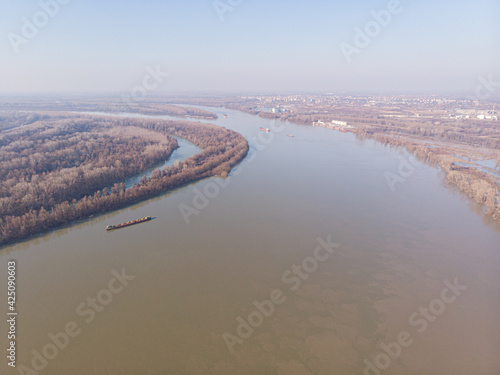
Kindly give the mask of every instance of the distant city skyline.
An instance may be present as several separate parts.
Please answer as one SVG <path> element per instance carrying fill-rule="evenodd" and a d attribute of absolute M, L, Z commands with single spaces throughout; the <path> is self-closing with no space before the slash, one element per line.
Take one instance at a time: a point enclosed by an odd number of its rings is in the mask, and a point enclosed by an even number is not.
<path fill-rule="evenodd" d="M 331 0 L 295 1 L 196 0 L 188 2 L 151 0 L 143 2 L 110 0 L 106 2 L 67 0 L 43 0 L 24 3 L 0 0 L 0 93 L 68 92 L 129 93 L 139 86 L 156 95 L 161 93 L 228 92 L 238 93 L 255 92 L 366 93 L 381 94 L 412 93 L 416 94 L 473 93 L 481 76 L 500 82 L 500 24 L 496 21 L 500 12 L 500 2 L 492 0 L 466 1 L 416 1 L 404 0 L 347 2 Z"/>

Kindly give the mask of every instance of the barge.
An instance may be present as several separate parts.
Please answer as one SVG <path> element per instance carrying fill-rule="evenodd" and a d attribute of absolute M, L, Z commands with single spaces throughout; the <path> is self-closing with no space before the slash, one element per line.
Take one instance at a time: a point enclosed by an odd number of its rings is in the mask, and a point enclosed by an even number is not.
<path fill-rule="evenodd" d="M 153 218 L 150 216 L 148 216 L 143 218 L 115 225 L 108 225 L 106 228 L 107 231 L 118 229 L 129 226 L 144 222 L 149 221 Z"/>

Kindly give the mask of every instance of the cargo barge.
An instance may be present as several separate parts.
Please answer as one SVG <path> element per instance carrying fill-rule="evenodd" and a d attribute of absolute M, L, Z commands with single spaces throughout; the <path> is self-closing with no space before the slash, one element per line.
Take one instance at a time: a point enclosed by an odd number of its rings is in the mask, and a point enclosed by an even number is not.
<path fill-rule="evenodd" d="M 144 222 L 149 221 L 153 218 L 150 216 L 149 216 L 142 218 L 127 222 L 116 225 L 108 225 L 106 228 L 107 231 L 118 229 L 129 226 Z"/>

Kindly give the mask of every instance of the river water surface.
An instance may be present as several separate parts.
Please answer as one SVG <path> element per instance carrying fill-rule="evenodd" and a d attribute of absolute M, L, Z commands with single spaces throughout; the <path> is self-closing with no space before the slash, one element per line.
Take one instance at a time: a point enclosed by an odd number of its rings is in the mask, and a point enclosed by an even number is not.
<path fill-rule="evenodd" d="M 244 113 L 221 108 L 211 108 L 220 118 L 210 122 L 239 131 L 250 141 L 250 153 L 228 179 L 207 179 L 156 198 L 0 250 L 0 277 L 6 281 L 7 261 L 16 260 L 18 272 L 17 365 L 41 368 L 40 374 L 60 375 L 117 374 L 301 374 L 500 374 L 500 229 L 481 214 L 481 209 L 445 183 L 438 169 L 418 162 L 414 170 L 401 170 L 402 161 L 411 159 L 408 154 L 355 136 L 319 128 L 270 121 Z M 107 233 L 104 227 L 148 215 L 156 218 L 150 222 Z M 77 333 L 54 351 L 51 338 L 73 322 Z M 319 239 L 328 240 L 339 245 L 315 252 Z M 271 294 L 279 304 L 264 303 L 266 316 L 253 303 L 271 299 Z M 123 270 L 132 280 L 109 283 Z M 400 177 L 391 190 L 386 178 L 388 172 Z M 17 374 L 16 370 L 9 368 L 3 355 L 2 374 Z M 7 330 L 2 323 L 0 342 L 7 348 Z M 0 292 L 1 307 L 7 311 L 5 286 Z M 259 132 L 259 127 L 272 128 L 272 133 Z M 51 358 L 44 361 L 37 353 Z M 315 253 L 322 261 L 314 261 Z"/>

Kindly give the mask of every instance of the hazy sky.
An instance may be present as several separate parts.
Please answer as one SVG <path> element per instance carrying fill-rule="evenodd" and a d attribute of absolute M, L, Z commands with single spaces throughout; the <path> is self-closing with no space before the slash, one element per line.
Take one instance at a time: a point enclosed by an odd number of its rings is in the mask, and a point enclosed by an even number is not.
<path fill-rule="evenodd" d="M 31 91 L 131 91 L 147 74 L 146 67 L 151 66 L 169 74 L 158 87 L 158 91 L 233 91 L 244 92 L 269 91 L 322 92 L 369 91 L 472 92 L 477 84 L 477 76 L 492 74 L 500 82 L 500 0 L 400 0 L 399 14 L 393 14 L 387 25 L 378 29 L 371 11 L 387 10 L 391 1 L 369 0 L 348 1 L 330 0 L 172 0 L 71 0 L 49 16 L 43 14 L 41 3 L 52 3 L 57 0 L 0 0 L 0 91 L 5 93 Z M 367 26 L 372 35 L 368 47 L 355 42 L 356 28 L 364 30 Z M 341 43 L 357 48 L 347 61 L 341 49 Z M 34 31 L 25 27 L 25 18 L 41 27 Z M 219 6 L 220 18 L 214 4 Z"/>

